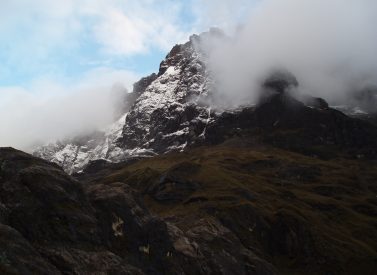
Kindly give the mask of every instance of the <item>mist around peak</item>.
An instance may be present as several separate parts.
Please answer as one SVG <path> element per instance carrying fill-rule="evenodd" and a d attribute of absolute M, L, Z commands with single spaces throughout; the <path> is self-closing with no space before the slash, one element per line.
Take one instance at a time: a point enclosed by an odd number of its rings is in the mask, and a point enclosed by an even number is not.
<path fill-rule="evenodd" d="M 371 104 L 366 104 L 369 100 L 372 92 L 367 92 L 375 89 L 377 82 L 377 32 L 375 26 L 375 18 L 377 18 L 377 2 L 370 0 L 353 1 L 327 0 L 306 1 L 294 0 L 265 0 L 260 2 L 251 11 L 245 22 L 233 31 L 224 36 L 206 36 L 206 43 L 201 43 L 201 49 L 207 53 L 208 59 L 208 66 L 215 79 L 217 94 L 217 100 L 219 104 L 232 106 L 242 105 L 246 102 L 254 103 L 258 101 L 263 83 L 273 72 L 282 68 L 294 75 L 298 82 L 298 89 L 301 94 L 324 98 L 331 104 L 359 104 L 369 111 L 375 111 L 376 107 Z"/>

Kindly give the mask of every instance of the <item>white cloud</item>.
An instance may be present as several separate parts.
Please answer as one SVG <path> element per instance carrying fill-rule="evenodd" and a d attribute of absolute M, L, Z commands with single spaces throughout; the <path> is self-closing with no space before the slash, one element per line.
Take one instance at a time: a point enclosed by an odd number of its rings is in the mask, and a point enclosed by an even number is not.
<path fill-rule="evenodd" d="M 265 76 L 272 70 L 276 68 L 284 68 L 292 72 L 298 79 L 302 87 L 310 94 L 323 97 L 331 101 L 345 100 L 349 91 L 356 91 L 369 84 L 377 84 L 377 30 L 375 26 L 377 15 L 377 2 L 373 0 L 351 0 L 346 3 L 342 0 L 262 0 L 255 6 L 242 28 L 238 29 L 231 41 L 220 41 L 216 50 L 210 49 L 213 71 L 217 73 L 220 88 L 229 101 L 243 102 L 246 97 L 255 98 L 258 94 L 258 87 Z"/>
<path fill-rule="evenodd" d="M 195 15 L 195 29 L 204 30 L 208 29 L 212 27 L 218 27 L 227 32 L 233 32 L 239 25 L 243 23 L 245 19 L 249 16 L 252 9 L 256 4 L 259 0 L 192 0 L 192 8 Z"/>
<path fill-rule="evenodd" d="M 145 1 L 132 2 L 128 1 L 122 6 L 109 6 L 103 10 L 96 12 L 92 10 L 92 14 L 98 15 L 98 20 L 93 29 L 93 33 L 97 41 L 102 44 L 104 49 L 108 54 L 129 55 L 148 52 L 152 48 L 156 48 L 164 50 L 169 50 L 173 44 L 181 42 L 191 34 L 191 30 L 185 30 L 180 17 L 181 5 L 168 0 L 164 2 L 158 1 L 143 0 Z"/>
<path fill-rule="evenodd" d="M 103 15 L 106 20 L 104 20 L 94 28 L 94 33 L 98 41 L 102 43 L 109 54 L 116 54 L 133 55 L 131 54 L 146 52 L 149 47 L 147 37 L 150 32 L 150 26 L 140 19 L 134 19 L 132 20 L 123 13 L 118 10 L 112 10 Z"/>
<path fill-rule="evenodd" d="M 35 80 L 29 89 L 10 87 L 0 88 L 0 146 L 14 146 L 24 150 L 28 150 L 37 143 L 43 143 L 92 131 L 103 128 L 114 120 L 114 108 L 123 98 L 124 90 L 118 87 L 130 88 L 131 84 L 139 78 L 131 72 L 114 70 L 109 68 L 96 68 L 88 73 L 81 79 L 67 86 L 53 79 L 45 78 Z"/>

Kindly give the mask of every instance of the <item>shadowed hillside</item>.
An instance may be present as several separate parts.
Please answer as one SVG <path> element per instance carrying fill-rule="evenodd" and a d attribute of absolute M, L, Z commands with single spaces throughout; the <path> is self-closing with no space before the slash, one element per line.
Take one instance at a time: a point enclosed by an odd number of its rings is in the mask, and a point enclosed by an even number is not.
<path fill-rule="evenodd" d="M 371 274 L 376 270 L 377 250 L 377 168 L 375 160 L 351 159 L 348 155 L 338 155 L 326 160 L 260 144 L 256 146 L 248 143 L 241 137 L 235 137 L 220 145 L 195 148 L 182 153 L 175 153 L 118 164 L 92 164 L 91 168 L 77 177 L 79 181 L 67 175 L 57 166 L 10 148 L 0 149 L 0 231 L 0 271 L 5 274 L 149 274 Z"/>
<path fill-rule="evenodd" d="M 123 182 L 135 188 L 151 212 L 180 228 L 181 232 L 187 239 L 185 246 L 179 247 L 177 253 L 185 254 L 185 250 L 198 250 L 193 257 L 199 260 L 203 255 L 207 264 L 217 266 L 219 273 L 223 264 L 239 268 L 237 272 L 229 271 L 224 274 L 274 274 L 268 267 L 274 266 L 277 274 L 356 274 L 360 272 L 364 274 L 373 274 L 376 267 L 377 253 L 377 214 L 376 185 L 377 175 L 376 162 L 338 157 L 330 160 L 323 160 L 265 146 L 253 147 L 237 146 L 233 144 L 242 144 L 242 140 L 233 140 L 232 145 L 200 148 L 179 154 L 171 154 L 140 161 L 113 172 L 101 179 L 87 178 L 88 185 L 97 184 L 110 184 L 114 182 Z M 233 264 L 228 252 L 236 259 Z M 216 228 L 222 228 L 223 232 L 218 232 Z"/>

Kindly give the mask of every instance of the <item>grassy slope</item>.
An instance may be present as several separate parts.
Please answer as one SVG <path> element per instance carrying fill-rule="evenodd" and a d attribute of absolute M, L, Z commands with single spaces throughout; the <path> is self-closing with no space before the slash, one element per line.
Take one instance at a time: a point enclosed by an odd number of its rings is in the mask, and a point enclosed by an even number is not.
<path fill-rule="evenodd" d="M 182 153 L 173 153 L 139 161 L 115 172 L 98 181 L 106 183 L 117 181 L 128 183 L 143 194 L 145 203 L 150 211 L 168 220 L 172 220 L 183 230 L 189 229 L 192 222 L 200 218 L 214 216 L 237 235 L 245 246 L 274 264 L 282 273 L 335 274 L 372 274 L 376 268 L 377 252 L 377 163 L 373 161 L 350 159 L 339 157 L 328 160 L 324 160 L 270 147 L 221 146 L 198 148 Z M 198 184 L 199 188 L 193 192 L 185 193 L 178 200 L 168 201 L 157 200 L 149 190 L 151 185 L 156 185 L 167 171 L 173 171 L 175 177 Z M 165 193 L 178 192 L 173 185 L 162 188 Z"/>

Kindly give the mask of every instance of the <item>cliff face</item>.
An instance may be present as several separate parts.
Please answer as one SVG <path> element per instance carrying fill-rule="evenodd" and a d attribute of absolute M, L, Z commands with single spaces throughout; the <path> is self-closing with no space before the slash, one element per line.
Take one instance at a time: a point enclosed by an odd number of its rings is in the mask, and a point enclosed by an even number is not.
<path fill-rule="evenodd" d="M 191 41 L 183 45 L 176 45 L 161 64 L 158 76 L 154 81 L 150 83 L 140 95 L 136 101 L 128 115 L 126 124 L 123 129 L 122 136 L 119 142 L 123 148 L 142 148 L 157 153 L 166 152 L 172 150 L 182 150 L 188 145 L 193 143 L 195 139 L 200 138 L 210 117 L 210 109 L 206 106 L 200 106 L 198 103 L 202 98 L 208 95 L 209 89 L 209 79 L 200 52 L 195 48 L 194 43 Z"/>

